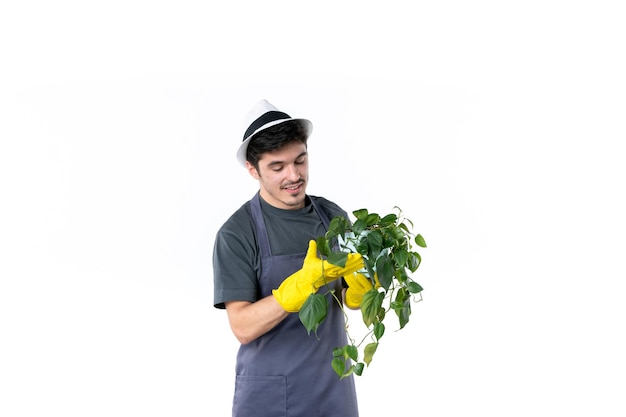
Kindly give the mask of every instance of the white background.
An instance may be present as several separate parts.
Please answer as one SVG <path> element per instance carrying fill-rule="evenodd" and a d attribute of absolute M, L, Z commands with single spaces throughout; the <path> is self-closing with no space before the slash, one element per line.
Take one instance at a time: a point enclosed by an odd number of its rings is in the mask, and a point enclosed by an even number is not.
<path fill-rule="evenodd" d="M 256 191 L 257 185 L 234 160 L 246 112 L 263 97 L 291 115 L 312 119 L 310 194 L 327 196 L 349 211 L 365 208 L 385 214 L 400 206 L 429 244 L 416 278 L 426 289 L 405 330 L 387 333 L 370 368 L 357 380 L 361 417 L 399 414 L 421 416 L 625 416 L 626 369 L 624 333 L 625 227 L 624 179 L 625 99 L 624 16 L 616 1 L 434 2 L 295 2 L 134 2 L 6 1 L 0 8 L 0 350 L 0 416 L 230 416 L 237 344 L 228 327 L 225 312 L 213 308 L 211 256 L 214 233 L 224 220 Z"/>

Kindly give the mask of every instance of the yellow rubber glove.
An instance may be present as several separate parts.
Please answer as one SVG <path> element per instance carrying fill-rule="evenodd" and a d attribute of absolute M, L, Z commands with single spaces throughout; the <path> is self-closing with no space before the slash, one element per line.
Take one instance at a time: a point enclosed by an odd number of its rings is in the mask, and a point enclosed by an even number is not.
<path fill-rule="evenodd" d="M 309 247 L 302 268 L 285 279 L 278 288 L 272 291 L 275 298 L 284 309 L 289 312 L 298 312 L 310 294 L 315 293 L 320 287 L 337 279 L 343 276 L 351 274 L 364 266 L 362 258 L 360 254 L 349 254 L 344 268 L 332 264 L 319 258 L 317 254 L 317 245 L 315 240 L 310 240 Z"/>
<path fill-rule="evenodd" d="M 373 286 L 369 278 L 357 272 L 344 276 L 344 278 L 349 286 L 345 293 L 344 301 L 347 306 L 352 309 L 356 309 L 360 307 L 364 294 L 373 288 Z M 380 288 L 380 284 L 376 275 L 375 277 L 376 288 Z"/>

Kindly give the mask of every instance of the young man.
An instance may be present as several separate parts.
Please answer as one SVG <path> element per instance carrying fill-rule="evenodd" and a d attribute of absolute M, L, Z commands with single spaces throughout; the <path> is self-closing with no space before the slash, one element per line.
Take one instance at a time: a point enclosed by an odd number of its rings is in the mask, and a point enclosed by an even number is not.
<path fill-rule="evenodd" d="M 358 409 L 353 376 L 340 379 L 330 366 L 333 348 L 346 344 L 344 316 L 336 301 L 328 295 L 329 313 L 315 335 L 309 335 L 299 319 L 298 313 L 309 294 L 318 291 L 323 294 L 333 290 L 339 297 L 342 292 L 342 276 L 351 274 L 364 266 L 359 254 L 351 254 L 344 269 L 321 261 L 314 240 L 325 233 L 330 219 L 338 215 L 347 217 L 347 213 L 336 204 L 322 197 L 307 195 L 308 169 L 307 141 L 312 129 L 311 121 L 292 118 L 263 99 L 253 108 L 248 117 L 247 128 L 237 154 L 237 160 L 259 184 L 259 191 L 227 220 L 216 235 L 213 257 L 214 283 L 214 306 L 226 310 L 231 329 L 241 344 L 237 357 L 233 417 L 358 417 Z"/>

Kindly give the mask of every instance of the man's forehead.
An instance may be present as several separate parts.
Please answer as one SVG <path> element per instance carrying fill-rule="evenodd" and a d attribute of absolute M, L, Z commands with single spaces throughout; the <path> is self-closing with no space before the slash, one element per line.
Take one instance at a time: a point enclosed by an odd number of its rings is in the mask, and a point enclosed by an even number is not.
<path fill-rule="evenodd" d="M 292 162 L 308 154 L 306 145 L 298 143 L 294 145 L 289 145 L 274 151 L 269 151 L 264 153 L 260 155 L 259 162 L 263 161 L 262 162 L 267 165 L 271 165 L 279 163 L 287 163 Z"/>

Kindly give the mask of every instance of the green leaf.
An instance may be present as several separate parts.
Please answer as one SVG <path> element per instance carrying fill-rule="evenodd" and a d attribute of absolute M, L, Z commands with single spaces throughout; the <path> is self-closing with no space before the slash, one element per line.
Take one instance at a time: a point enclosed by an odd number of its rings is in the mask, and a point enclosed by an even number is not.
<path fill-rule="evenodd" d="M 367 239 L 360 239 L 356 248 L 358 252 L 359 253 L 363 256 L 364 256 L 366 261 L 370 261 L 369 246 L 367 242 Z M 374 259 L 376 258 L 371 258 Z"/>
<path fill-rule="evenodd" d="M 409 279 L 407 274 L 405 268 L 399 268 L 394 271 L 395 277 L 398 282 L 402 284 L 406 284 L 408 280 Z"/>
<path fill-rule="evenodd" d="M 359 376 L 361 376 L 363 372 L 364 368 L 364 364 L 360 362 L 354 365 L 354 373 Z"/>
<path fill-rule="evenodd" d="M 331 363 L 331 365 L 333 369 L 338 376 L 343 377 L 346 365 L 345 361 L 343 359 L 339 358 L 334 358 Z"/>
<path fill-rule="evenodd" d="M 375 323 L 374 326 L 373 334 L 377 341 L 379 341 L 382 337 L 384 335 L 385 329 L 385 325 L 382 323 Z"/>
<path fill-rule="evenodd" d="M 334 237 L 345 234 L 347 230 L 349 225 L 349 221 L 345 217 L 341 216 L 336 216 L 331 219 L 326 236 L 328 238 Z"/>
<path fill-rule="evenodd" d="M 349 358 L 353 360 L 353 361 L 357 361 L 358 359 L 358 350 L 356 346 L 352 345 L 347 345 L 345 351 L 345 355 L 348 357 L 345 359 Z"/>
<path fill-rule="evenodd" d="M 357 219 L 354 223 L 352 227 L 353 232 L 355 235 L 359 235 L 361 233 L 366 229 L 367 225 L 367 219 Z"/>
<path fill-rule="evenodd" d="M 320 324 L 323 322 L 327 315 L 328 307 L 328 302 L 325 296 L 315 293 L 309 295 L 299 312 L 299 316 L 300 320 L 306 329 L 308 334 L 310 335 L 311 331 L 314 331 L 317 337 L 317 330 Z"/>
<path fill-rule="evenodd" d="M 410 313 L 411 315 L 411 308 L 409 303 L 407 302 L 404 308 L 396 310 L 395 311 L 399 319 L 399 321 L 400 329 L 404 328 L 409 321 Z"/>
<path fill-rule="evenodd" d="M 386 315 L 386 311 L 382 306 L 379 310 L 377 317 L 377 322 L 383 322 Z"/>
<path fill-rule="evenodd" d="M 381 226 L 386 226 L 395 224 L 395 223 L 397 220 L 397 215 L 395 214 L 387 214 L 380 220 Z"/>
<path fill-rule="evenodd" d="M 367 226 L 372 226 L 376 224 L 380 221 L 380 217 L 379 215 L 375 213 L 372 213 L 368 215 L 366 220 Z"/>
<path fill-rule="evenodd" d="M 410 229 L 405 223 L 402 223 L 397 226 L 406 232 L 404 233 L 408 235 L 412 234 Z"/>
<path fill-rule="evenodd" d="M 423 289 L 421 285 L 416 282 L 412 281 L 407 284 L 407 288 L 409 292 L 414 294 L 417 293 L 421 292 Z"/>
<path fill-rule="evenodd" d="M 365 293 L 362 299 L 361 306 L 361 310 L 363 321 L 367 327 L 370 327 L 376 320 L 382 305 L 384 298 L 384 294 L 374 289 L 372 289 Z"/>
<path fill-rule="evenodd" d="M 370 363 L 377 349 L 378 345 L 379 344 L 375 342 L 369 344 L 365 346 L 364 351 L 364 362 L 369 366 Z"/>
<path fill-rule="evenodd" d="M 421 257 L 419 253 L 415 252 L 410 252 L 409 255 L 408 264 L 407 266 L 411 272 L 415 272 L 421 263 Z"/>
<path fill-rule="evenodd" d="M 394 252 L 398 247 L 399 243 L 398 243 L 397 239 L 394 238 L 393 234 L 393 230 L 388 230 L 382 229 L 382 237 L 383 235 L 382 248 L 385 249 L 390 249 Z"/>
<path fill-rule="evenodd" d="M 355 219 L 362 220 L 360 219 L 366 220 L 368 215 L 368 210 L 366 209 L 361 209 L 353 211 L 353 215 L 357 218 Z"/>
<path fill-rule="evenodd" d="M 352 374 L 353 373 L 355 368 L 353 364 L 352 366 L 350 366 L 346 372 L 342 375 L 340 379 L 344 379 L 346 377 Z"/>
<path fill-rule="evenodd" d="M 344 353 L 344 348 L 346 347 L 335 347 L 337 348 L 333 349 L 332 355 L 335 357 L 343 357 Z"/>
<path fill-rule="evenodd" d="M 411 313 L 410 300 L 410 296 L 407 290 L 401 288 L 397 293 L 394 302 L 392 303 L 392 307 L 396 313 L 399 319 L 400 329 L 404 328 L 404 327 L 409 321 L 409 317 Z"/>
<path fill-rule="evenodd" d="M 387 291 L 391 284 L 393 277 L 393 264 L 389 257 L 385 256 L 381 256 L 376 263 L 376 270 L 377 274 L 381 287 Z"/>
<path fill-rule="evenodd" d="M 317 248 L 320 253 L 324 256 L 329 256 L 330 253 L 331 255 L 331 250 L 329 242 L 324 236 L 321 236 L 316 239 Z"/>
<path fill-rule="evenodd" d="M 382 249 L 383 245 L 383 237 L 381 232 L 377 230 L 367 233 L 367 241 L 369 249 L 369 258 L 376 259 L 379 255 Z"/>
<path fill-rule="evenodd" d="M 372 280 L 371 276 L 372 277 L 375 276 L 375 264 L 370 260 L 366 258 L 365 258 L 364 262 L 367 273 L 368 279 L 369 277 L 371 282 Z"/>
<path fill-rule="evenodd" d="M 393 252 L 396 264 L 399 268 L 403 268 L 406 264 L 409 256 L 407 251 L 404 249 L 399 249 Z"/>
<path fill-rule="evenodd" d="M 418 234 L 415 238 L 414 240 L 417 245 L 423 248 L 426 248 L 427 246 L 427 245 L 424 239 L 421 235 L 422 234 Z"/>
<path fill-rule="evenodd" d="M 348 256 L 348 252 L 342 252 L 338 251 L 336 252 L 332 252 L 328 255 L 327 260 L 330 263 L 337 266 L 344 267 L 346 263 Z"/>

